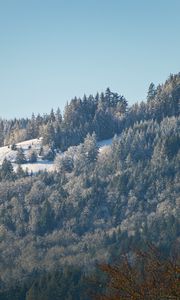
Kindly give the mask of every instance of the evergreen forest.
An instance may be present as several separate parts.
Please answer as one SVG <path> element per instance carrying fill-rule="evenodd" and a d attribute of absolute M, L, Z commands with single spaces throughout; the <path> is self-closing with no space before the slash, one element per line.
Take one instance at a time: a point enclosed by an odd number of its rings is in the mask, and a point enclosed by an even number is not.
<path fill-rule="evenodd" d="M 5 158 L 0 168 L 0 300 L 92 300 L 91 290 L 99 290 L 99 285 L 89 278 L 99 276 L 100 271 L 96 265 L 103 263 L 115 263 L 124 253 L 132 261 L 135 249 L 144 249 L 148 243 L 155 245 L 167 258 L 173 249 L 180 249 L 180 73 L 170 76 L 164 83 L 157 86 L 151 83 L 148 90 L 146 101 L 129 104 L 125 97 L 107 88 L 105 92 L 73 99 L 66 104 L 63 114 L 59 108 L 43 115 L 34 115 L 30 118 L 10 119 L 12 120 L 0 119 L 0 147 L 8 146 L 16 150 L 16 144 L 23 141 L 42 138 L 42 146 L 38 154 L 31 152 L 29 159 L 32 163 L 37 161 L 37 154 L 49 161 L 54 161 L 56 168 L 53 172 L 41 171 L 33 174 L 23 170 L 21 166 L 25 161 L 24 152 L 19 148 L 17 157 L 18 169 L 14 170 L 12 162 Z M 98 142 L 112 138 L 112 144 L 99 151 Z"/>

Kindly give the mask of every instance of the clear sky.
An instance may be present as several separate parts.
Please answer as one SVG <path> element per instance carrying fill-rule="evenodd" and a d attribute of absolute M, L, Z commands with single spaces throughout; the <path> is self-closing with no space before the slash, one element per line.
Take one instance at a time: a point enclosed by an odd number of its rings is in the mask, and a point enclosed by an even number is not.
<path fill-rule="evenodd" d="M 155 84 L 164 82 L 171 73 L 176 73 L 180 71 L 180 0 L 38 0 L 0 0 L 0 116 L 4 118 L 31 116 L 32 111 L 36 114 L 49 112 L 52 107 L 55 109 L 59 106 L 62 111 L 66 102 L 70 100 L 75 96 L 82 97 L 84 93 L 89 94 L 104 91 L 108 86 L 112 90 L 124 95 L 130 103 L 145 99 L 148 87 L 152 80 Z"/>

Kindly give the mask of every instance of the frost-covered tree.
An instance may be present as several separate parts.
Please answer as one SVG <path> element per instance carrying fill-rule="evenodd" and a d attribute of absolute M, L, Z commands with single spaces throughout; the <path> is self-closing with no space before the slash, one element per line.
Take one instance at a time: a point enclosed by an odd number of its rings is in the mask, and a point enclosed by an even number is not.
<path fill-rule="evenodd" d="M 3 161 L 2 165 L 0 169 L 0 176 L 1 180 L 11 180 L 15 178 L 15 175 L 12 164 L 10 161 L 5 158 Z"/>
<path fill-rule="evenodd" d="M 151 101 L 155 98 L 156 94 L 156 89 L 154 83 L 151 83 L 148 89 L 147 97 L 147 101 Z"/>
<path fill-rule="evenodd" d="M 27 160 L 26 159 L 24 152 L 22 148 L 18 148 L 16 156 L 16 163 L 18 164 L 22 164 L 26 163 Z"/>

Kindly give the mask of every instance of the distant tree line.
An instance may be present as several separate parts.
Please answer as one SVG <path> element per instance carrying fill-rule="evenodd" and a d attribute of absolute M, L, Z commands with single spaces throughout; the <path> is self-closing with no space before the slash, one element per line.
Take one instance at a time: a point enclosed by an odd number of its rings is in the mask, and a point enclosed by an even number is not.
<path fill-rule="evenodd" d="M 98 140 L 110 138 L 117 134 L 121 133 L 127 127 L 132 126 L 135 122 L 156 119 L 159 123 L 165 116 L 177 116 L 179 112 L 179 97 L 180 89 L 179 85 L 180 77 L 179 73 L 175 75 L 170 75 L 167 81 L 163 84 L 156 87 L 153 83 L 150 84 L 147 96 L 147 102 L 136 103 L 129 107 L 127 101 L 124 97 L 113 92 L 108 87 L 105 93 L 88 96 L 84 95 L 83 99 L 76 97 L 66 104 L 63 116 L 58 108 L 56 112 L 51 110 L 50 114 L 40 115 L 32 115 L 31 119 L 26 119 L 0 120 L 0 146 L 18 143 L 18 142 L 43 136 L 44 145 L 49 145 L 50 149 L 58 148 L 63 151 L 70 146 L 80 144 L 87 134 L 95 132 Z"/>

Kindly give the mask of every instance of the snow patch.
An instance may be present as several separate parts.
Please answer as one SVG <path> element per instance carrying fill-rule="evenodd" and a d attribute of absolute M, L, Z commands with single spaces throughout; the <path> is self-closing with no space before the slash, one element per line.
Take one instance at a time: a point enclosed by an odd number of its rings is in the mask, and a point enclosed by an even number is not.
<path fill-rule="evenodd" d="M 18 165 L 16 163 L 16 159 L 17 151 L 18 149 L 22 148 L 26 159 L 28 159 L 28 155 L 30 151 L 34 151 L 38 154 L 40 150 L 42 146 L 42 142 L 43 138 L 41 137 L 42 138 L 33 139 L 21 142 L 16 144 L 16 148 L 17 150 L 13 150 L 11 149 L 11 145 L 9 146 L 0 147 L 0 165 L 2 165 L 3 161 L 5 158 L 10 161 L 13 165 L 15 172 L 16 170 Z M 55 166 L 54 162 L 42 160 L 41 156 L 37 155 L 37 162 L 33 163 L 26 163 L 21 165 L 23 169 L 24 170 L 28 169 L 29 174 L 30 173 L 36 173 L 40 171 L 44 171 L 46 170 L 50 172 L 55 170 Z M 108 139 L 100 141 L 97 144 L 99 151 L 100 154 L 103 153 L 109 149 L 110 149 L 111 144 L 113 139 L 111 138 L 112 139 Z M 72 147 L 68 147 L 70 148 L 65 152 L 70 151 L 71 153 L 73 148 L 74 156 L 76 153 L 76 148 L 79 146 L 75 147 L 76 146 Z"/>
<path fill-rule="evenodd" d="M 11 146 L 8 146 L 0 147 L 0 165 L 2 165 L 3 161 L 5 158 L 10 161 L 13 165 L 15 172 L 18 166 L 15 162 L 16 160 L 17 151 L 18 149 L 22 148 L 26 159 L 28 158 L 28 155 L 30 151 L 34 151 L 38 154 L 40 150 L 42 146 L 42 138 L 38 138 L 40 139 L 33 139 L 21 142 L 16 144 L 16 148 L 17 150 L 13 150 L 12 151 Z M 36 173 L 40 171 L 45 171 L 45 170 L 49 171 L 53 171 L 54 169 L 54 163 L 46 160 L 42 160 L 42 158 L 38 155 L 37 156 L 37 162 L 33 163 L 26 163 L 21 165 L 24 171 L 27 169 L 29 173 Z"/>

